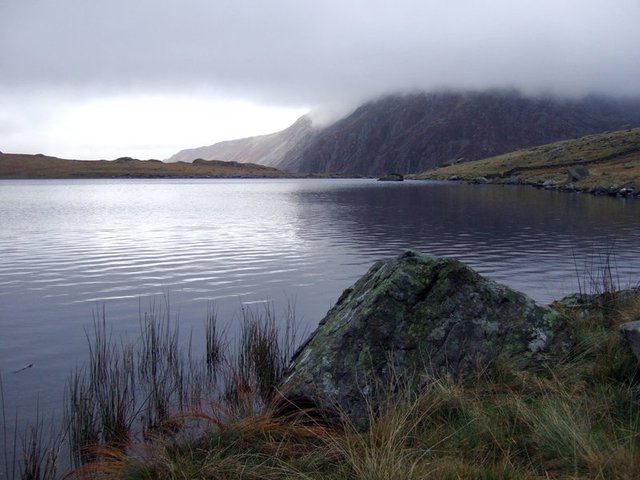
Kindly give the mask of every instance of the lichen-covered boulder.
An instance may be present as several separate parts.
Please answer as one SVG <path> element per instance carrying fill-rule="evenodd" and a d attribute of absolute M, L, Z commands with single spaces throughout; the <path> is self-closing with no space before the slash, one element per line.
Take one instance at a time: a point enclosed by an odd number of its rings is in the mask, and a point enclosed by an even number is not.
<path fill-rule="evenodd" d="M 408 251 L 398 258 L 374 264 L 366 275 L 345 291 L 308 340 L 297 352 L 283 382 L 282 390 L 289 399 L 313 399 L 314 404 L 323 408 L 333 408 L 348 416 L 356 426 L 366 426 L 369 405 L 376 402 L 377 386 L 387 389 L 400 384 L 418 389 L 442 375 L 461 377 L 487 368 L 499 358 L 519 368 L 539 370 L 566 354 L 570 341 L 564 318 L 553 310 L 540 306 L 523 294 L 484 278 L 457 260 L 429 256 Z"/>

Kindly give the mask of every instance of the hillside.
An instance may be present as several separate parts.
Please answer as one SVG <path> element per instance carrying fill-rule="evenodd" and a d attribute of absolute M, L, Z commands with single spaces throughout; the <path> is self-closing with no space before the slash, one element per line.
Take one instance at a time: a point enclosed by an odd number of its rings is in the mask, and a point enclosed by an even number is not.
<path fill-rule="evenodd" d="M 276 166 L 283 161 L 285 155 L 298 146 L 305 144 L 307 140 L 313 136 L 314 130 L 310 120 L 307 116 L 303 116 L 292 125 L 283 131 L 272 134 L 227 141 L 208 146 L 182 150 L 170 157 L 166 162 L 176 162 L 180 161 L 189 162 L 199 158 L 250 163 L 257 163 L 268 166 Z"/>
<path fill-rule="evenodd" d="M 458 160 L 469 161 L 551 142 L 619 128 L 627 124 L 640 125 L 640 104 L 629 110 L 624 106 L 613 102 L 593 98 L 576 101 L 527 98 L 514 93 L 485 92 L 481 93 L 465 93 L 422 94 L 388 97 L 362 106 L 352 114 L 324 130 L 295 158 L 288 157 L 279 167 L 308 172 L 332 171 L 337 172 L 352 171 L 359 174 L 378 175 L 392 171 L 403 173 L 418 172 Z"/>
<path fill-rule="evenodd" d="M 181 162 L 168 164 L 157 160 L 138 160 L 126 157 L 111 161 L 102 160 L 97 161 L 68 160 L 42 155 L 10 154 L 0 153 L 0 179 L 42 178 L 124 178 L 128 177 L 141 178 L 174 177 L 178 178 L 235 177 L 279 177 L 287 175 L 276 169 L 260 165 L 215 161 L 198 160 L 192 163 Z"/>
<path fill-rule="evenodd" d="M 587 191 L 594 193 L 620 194 L 622 189 L 627 195 L 640 193 L 640 128 L 612 132 L 586 136 L 578 139 L 563 141 L 501 155 L 477 161 L 457 164 L 424 172 L 413 177 L 419 179 L 455 179 L 480 182 L 518 184 L 527 184 L 549 188 Z"/>
<path fill-rule="evenodd" d="M 197 149 L 190 155 L 211 158 L 267 164 L 285 170 L 310 173 L 326 172 L 378 176 L 388 172 L 415 173 L 457 161 L 471 161 L 534 146 L 632 126 L 640 126 L 640 101 L 613 100 L 600 97 L 587 97 L 577 100 L 565 100 L 549 98 L 530 98 L 513 91 L 486 91 L 482 92 L 448 92 L 387 96 L 363 105 L 349 115 L 326 127 L 313 129 L 305 116 L 285 131 L 266 136 L 220 143 L 205 150 Z M 180 153 L 171 158 L 189 159 Z"/>

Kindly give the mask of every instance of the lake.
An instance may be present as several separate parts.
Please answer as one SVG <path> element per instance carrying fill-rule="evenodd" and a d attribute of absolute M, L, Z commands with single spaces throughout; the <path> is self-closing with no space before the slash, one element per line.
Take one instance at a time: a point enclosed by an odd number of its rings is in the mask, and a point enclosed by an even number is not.
<path fill-rule="evenodd" d="M 421 182 L 384 183 L 366 179 L 202 180 L 111 180 L 0 181 L 0 366 L 8 415 L 31 415 L 37 402 L 42 412 L 59 408 L 67 374 L 87 357 L 85 330 L 91 328 L 93 312 L 104 307 L 114 334 L 131 338 L 137 335 L 139 314 L 158 303 L 170 302 L 172 314 L 184 332 L 201 330 L 208 308 L 215 308 L 222 323 L 235 324 L 242 307 L 262 308 L 270 304 L 277 314 L 293 303 L 300 326 L 311 331 L 344 289 L 365 273 L 374 261 L 411 249 L 461 259 L 485 275 L 523 291 L 544 304 L 578 289 L 579 278 L 585 279 L 611 251 L 621 287 L 640 281 L 640 201 L 543 191 L 520 187 Z"/>

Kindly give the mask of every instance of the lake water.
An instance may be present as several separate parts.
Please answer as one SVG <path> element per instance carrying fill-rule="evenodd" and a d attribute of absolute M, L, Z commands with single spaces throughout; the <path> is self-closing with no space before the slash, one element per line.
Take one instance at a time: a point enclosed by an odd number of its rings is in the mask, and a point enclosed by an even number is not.
<path fill-rule="evenodd" d="M 578 289 L 576 270 L 581 274 L 613 249 L 621 286 L 640 281 L 640 202 L 514 187 L 460 185 L 434 182 L 381 183 L 370 180 L 155 180 L 0 181 L 0 364 L 7 412 L 11 417 L 17 408 L 28 415 L 38 401 L 43 412 L 59 404 L 68 372 L 86 358 L 85 328 L 91 328 L 92 314 L 104 305 L 109 323 L 117 335 L 134 336 L 138 330 L 139 310 L 147 310 L 152 303 L 168 301 L 183 331 L 201 330 L 209 303 L 213 301 L 222 323 L 236 321 L 241 306 L 271 302 L 277 313 L 293 301 L 299 323 L 311 331 L 344 290 L 378 260 L 411 249 L 459 258 L 489 277 L 526 292 L 544 304 Z M 30 363 L 31 368 L 12 374 Z"/>

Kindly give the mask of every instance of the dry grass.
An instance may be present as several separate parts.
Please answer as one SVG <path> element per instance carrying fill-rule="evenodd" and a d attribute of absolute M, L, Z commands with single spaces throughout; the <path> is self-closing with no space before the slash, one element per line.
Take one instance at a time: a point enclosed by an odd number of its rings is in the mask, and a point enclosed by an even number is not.
<path fill-rule="evenodd" d="M 588 169 L 589 175 L 573 184 L 579 189 L 602 188 L 608 189 L 614 187 L 631 186 L 640 189 L 640 128 L 631 129 L 588 136 L 573 140 L 563 141 L 476 161 L 456 164 L 421 173 L 414 177 L 420 179 L 446 179 L 454 175 L 463 180 L 471 180 L 478 177 L 485 177 L 496 183 L 512 182 L 515 178 L 524 183 L 539 183 L 550 181 L 559 185 L 567 182 L 567 172 L 569 168 L 581 165 Z"/>
<path fill-rule="evenodd" d="M 441 399 L 427 394 L 418 396 L 411 394 L 408 389 L 387 396 L 382 405 L 369 405 L 369 428 L 364 434 L 345 419 L 345 428 L 337 434 L 330 434 L 326 440 L 327 448 L 339 455 L 340 461 L 337 466 L 338 478 L 346 478 L 362 480 L 385 480 L 426 478 L 434 470 L 430 462 L 425 460 L 431 449 L 428 445 L 426 449 L 420 443 L 419 431 L 425 420 L 441 404 Z"/>
<path fill-rule="evenodd" d="M 105 160 L 95 161 L 69 160 L 41 155 L 7 154 L 0 154 L 0 178 L 9 179 L 36 178 L 155 178 L 159 177 L 196 178 L 277 177 L 284 177 L 289 175 L 277 169 L 254 164 L 245 164 L 234 162 L 210 161 L 165 163 L 157 160 L 139 160 L 126 158 L 110 161 Z"/>

